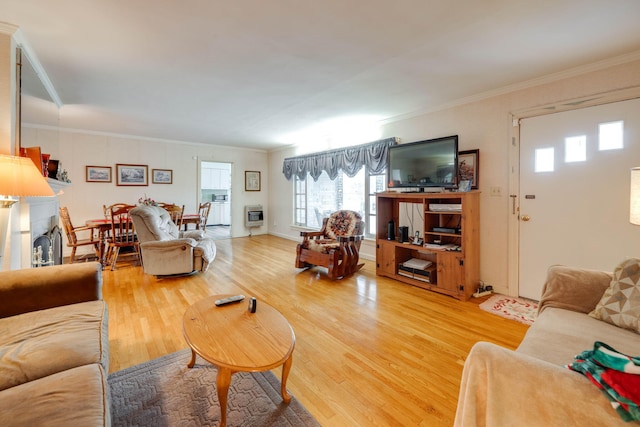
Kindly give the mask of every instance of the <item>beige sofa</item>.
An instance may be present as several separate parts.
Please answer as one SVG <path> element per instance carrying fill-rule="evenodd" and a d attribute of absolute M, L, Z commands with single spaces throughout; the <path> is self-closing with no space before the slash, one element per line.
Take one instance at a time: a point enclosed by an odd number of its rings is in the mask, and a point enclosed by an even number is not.
<path fill-rule="evenodd" d="M 101 296 L 102 276 L 100 263 L 83 263 L 69 265 L 0 272 L 0 425 L 7 426 L 106 426 L 111 425 L 107 378 L 109 358 L 107 328 L 107 307 Z"/>
<path fill-rule="evenodd" d="M 539 315 L 515 352 L 490 343 L 476 343 L 465 362 L 455 422 L 455 426 L 603 426 L 630 425 L 622 420 L 603 393 L 584 376 L 565 367 L 573 361 L 575 356 L 585 350 L 592 350 L 595 341 L 603 341 L 620 352 L 633 356 L 640 355 L 640 335 L 631 330 L 621 328 L 594 318 L 588 315 L 597 305 L 612 279 L 611 273 L 560 266 L 550 267 L 540 304 Z"/>
<path fill-rule="evenodd" d="M 206 237 L 203 230 L 180 231 L 171 219 L 170 215 L 165 209 L 155 206 L 141 205 L 131 210 L 130 214 L 139 240 L 144 273 L 158 276 L 184 274 L 200 271 L 205 272 L 216 256 L 216 246 L 214 240 Z"/>

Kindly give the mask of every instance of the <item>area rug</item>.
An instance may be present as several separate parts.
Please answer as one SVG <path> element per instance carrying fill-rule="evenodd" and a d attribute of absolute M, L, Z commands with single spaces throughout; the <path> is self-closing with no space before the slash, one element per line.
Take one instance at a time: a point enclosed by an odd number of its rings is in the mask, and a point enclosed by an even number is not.
<path fill-rule="evenodd" d="M 220 421 L 220 409 L 215 389 L 216 379 L 216 368 L 198 356 L 194 368 L 186 368 L 192 354 L 188 348 L 139 365 L 110 374 L 108 378 L 111 394 L 112 426 L 218 426 Z M 257 373 L 236 373 L 232 377 L 228 398 L 227 419 L 227 426 L 319 426 L 319 424 L 293 396 L 289 404 L 283 403 L 280 391 L 280 381 L 271 371 Z"/>
<path fill-rule="evenodd" d="M 536 318 L 538 307 L 538 303 L 524 298 L 512 297 L 497 294 L 492 296 L 487 300 L 480 304 L 481 309 L 491 313 L 529 325 L 533 324 Z"/>

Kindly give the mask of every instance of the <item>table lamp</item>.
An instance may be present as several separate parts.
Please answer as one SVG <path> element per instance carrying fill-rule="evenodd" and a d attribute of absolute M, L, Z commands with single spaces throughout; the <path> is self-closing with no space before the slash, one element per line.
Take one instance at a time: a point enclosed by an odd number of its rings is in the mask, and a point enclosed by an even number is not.
<path fill-rule="evenodd" d="M 10 209 L 12 205 L 18 201 L 17 197 L 29 197 L 54 196 L 54 192 L 48 184 L 42 174 L 36 167 L 31 159 L 26 157 L 19 157 L 0 154 L 0 269 L 1 269 L 4 250 L 8 228 Z"/>

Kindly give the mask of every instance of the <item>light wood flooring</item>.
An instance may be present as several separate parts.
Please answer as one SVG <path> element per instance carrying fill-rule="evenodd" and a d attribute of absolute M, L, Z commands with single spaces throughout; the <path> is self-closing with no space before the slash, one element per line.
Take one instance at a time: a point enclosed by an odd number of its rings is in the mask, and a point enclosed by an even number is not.
<path fill-rule="evenodd" d="M 296 346 L 287 388 L 323 426 L 449 426 L 453 423 L 463 363 L 472 345 L 478 341 L 489 341 L 513 349 L 519 344 L 527 329 L 525 325 L 490 314 L 479 309 L 477 299 L 463 302 L 375 275 L 375 264 L 367 260 L 365 267 L 350 278 L 334 281 L 326 279 L 326 271 L 320 267 L 305 271 L 294 268 L 296 242 L 267 235 L 216 241 L 218 253 L 215 261 L 206 273 L 177 278 L 160 279 L 144 274 L 141 268 L 123 263 L 116 271 L 104 270 L 103 295 L 109 306 L 110 371 L 116 371 L 187 347 L 182 334 L 182 316 L 188 306 L 209 295 L 227 293 L 252 296 L 275 307 L 289 320 L 296 334 Z M 279 368 L 273 372 L 280 378 Z"/>

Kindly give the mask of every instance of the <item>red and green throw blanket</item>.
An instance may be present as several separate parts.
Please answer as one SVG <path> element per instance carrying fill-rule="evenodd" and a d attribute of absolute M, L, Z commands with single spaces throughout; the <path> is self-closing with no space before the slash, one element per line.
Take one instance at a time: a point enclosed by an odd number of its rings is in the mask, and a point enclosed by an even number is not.
<path fill-rule="evenodd" d="M 593 350 L 587 350 L 576 356 L 574 362 L 568 365 L 569 369 L 583 374 L 605 394 L 614 408 L 624 421 L 640 420 L 640 356 L 631 357 L 621 353 L 604 343 L 595 341 Z"/>

